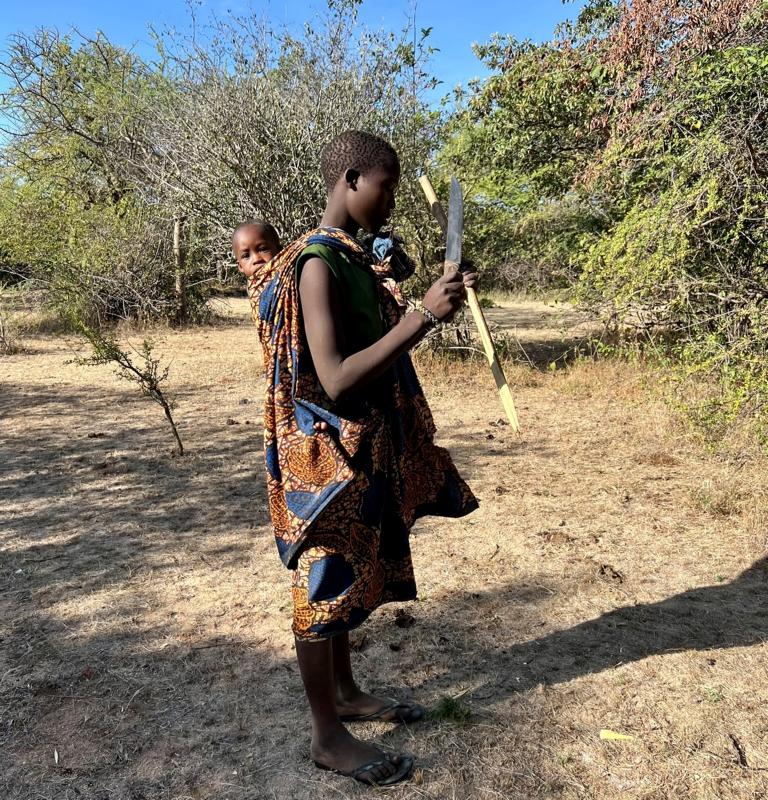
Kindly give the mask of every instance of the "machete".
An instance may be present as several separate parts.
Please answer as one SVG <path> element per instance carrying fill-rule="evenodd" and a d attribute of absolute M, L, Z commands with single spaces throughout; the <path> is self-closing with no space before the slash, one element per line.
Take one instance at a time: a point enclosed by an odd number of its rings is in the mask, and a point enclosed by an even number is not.
<path fill-rule="evenodd" d="M 456 178 L 452 175 L 449 199 L 449 210 L 447 218 L 437 198 L 429 178 L 425 174 L 418 179 L 433 213 L 446 236 L 446 261 L 461 264 L 461 239 L 463 232 L 463 197 L 460 185 Z M 482 342 L 484 350 L 497 386 L 502 404 L 513 430 L 518 433 L 521 431 L 513 398 L 496 352 L 490 333 L 474 288 L 467 288 L 467 301 Z"/>

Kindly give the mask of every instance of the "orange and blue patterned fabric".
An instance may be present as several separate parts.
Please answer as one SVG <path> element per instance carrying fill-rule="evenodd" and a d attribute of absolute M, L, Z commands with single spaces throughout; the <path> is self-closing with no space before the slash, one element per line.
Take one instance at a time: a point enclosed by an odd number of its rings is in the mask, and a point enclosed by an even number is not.
<path fill-rule="evenodd" d="M 384 265 L 373 266 L 371 258 L 356 240 L 337 228 L 318 228 L 306 234 L 288 246 L 248 281 L 248 294 L 263 353 L 265 369 L 264 438 L 269 510 L 280 557 L 287 568 L 296 569 L 302 548 L 312 546 L 311 536 L 314 529 L 349 528 L 373 508 L 397 521 L 405 536 L 416 519 L 427 514 L 459 518 L 477 508 L 477 501 L 457 471 L 447 451 L 433 444 L 435 425 L 408 354 L 402 354 L 376 385 L 376 391 L 362 392 L 352 400 L 335 403 L 325 394 L 314 370 L 303 330 L 295 266 L 304 248 L 318 243 L 342 252 L 356 267 L 375 272 L 385 330 L 396 323 L 402 312 L 402 301 Z M 315 431 L 314 426 L 319 420 L 328 423 L 328 431 Z M 360 504 L 346 501 L 360 491 Z"/>

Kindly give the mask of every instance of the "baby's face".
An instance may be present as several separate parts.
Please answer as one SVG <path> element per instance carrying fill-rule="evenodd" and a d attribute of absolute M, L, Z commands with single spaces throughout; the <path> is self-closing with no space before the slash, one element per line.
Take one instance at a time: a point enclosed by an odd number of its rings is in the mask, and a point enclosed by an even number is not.
<path fill-rule="evenodd" d="M 279 251 L 279 244 L 263 230 L 262 226 L 250 225 L 238 231 L 233 240 L 233 249 L 239 271 L 249 278 L 253 276 L 259 267 L 271 260 Z"/>

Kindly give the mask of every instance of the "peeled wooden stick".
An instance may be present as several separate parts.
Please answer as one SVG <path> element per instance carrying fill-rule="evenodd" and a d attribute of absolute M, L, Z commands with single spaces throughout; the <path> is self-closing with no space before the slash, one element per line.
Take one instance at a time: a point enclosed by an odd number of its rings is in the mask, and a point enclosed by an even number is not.
<path fill-rule="evenodd" d="M 480 336 L 482 344 L 498 389 L 501 401 L 511 426 L 514 431 L 519 433 L 521 429 L 512 395 L 502 368 L 500 364 L 490 332 L 474 289 L 467 288 L 467 301 Z M 447 229 L 447 218 L 443 209 L 439 202 L 429 178 L 424 175 L 419 178 L 419 182 L 430 205 L 433 214 L 440 225 L 444 233 Z"/>

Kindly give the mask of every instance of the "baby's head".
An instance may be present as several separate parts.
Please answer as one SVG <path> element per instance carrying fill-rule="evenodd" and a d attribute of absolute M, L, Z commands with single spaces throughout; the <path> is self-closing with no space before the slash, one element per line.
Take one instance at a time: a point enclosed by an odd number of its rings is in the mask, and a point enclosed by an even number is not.
<path fill-rule="evenodd" d="M 270 224 L 262 220 L 254 219 L 242 223 L 235 229 L 232 239 L 232 247 L 239 271 L 249 278 L 253 276 L 259 267 L 269 261 L 280 252 L 281 248 L 279 237 L 274 227 Z"/>
<path fill-rule="evenodd" d="M 321 158 L 321 168 L 329 199 L 343 204 L 348 213 L 361 228 L 374 233 L 379 230 L 395 207 L 395 193 L 400 177 L 400 165 L 396 150 L 385 140 L 367 132 L 351 130 L 339 135 L 324 148 Z"/>

